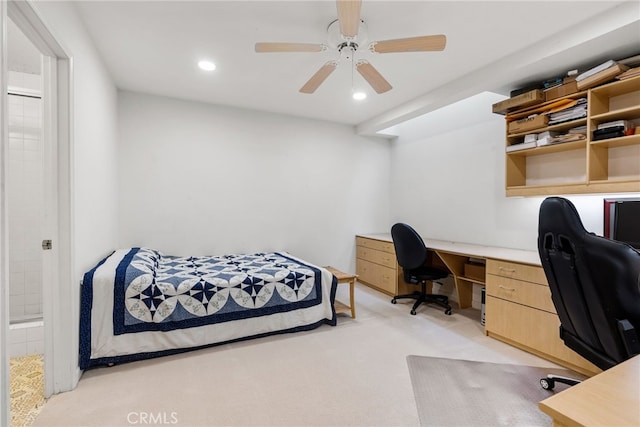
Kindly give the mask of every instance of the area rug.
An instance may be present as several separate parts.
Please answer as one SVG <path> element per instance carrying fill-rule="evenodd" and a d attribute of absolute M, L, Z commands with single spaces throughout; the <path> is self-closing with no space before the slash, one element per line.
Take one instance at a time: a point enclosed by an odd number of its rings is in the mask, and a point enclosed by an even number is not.
<path fill-rule="evenodd" d="M 44 364 L 42 355 L 29 355 L 10 359 L 10 404 L 12 427 L 27 427 L 32 425 L 36 417 L 39 413 L 45 401 L 44 394 Z"/>
<path fill-rule="evenodd" d="M 585 377 L 571 371 L 509 364 L 502 364 L 409 355 L 407 361 L 421 425 L 426 426 L 548 426 L 552 420 L 538 409 L 537 403 L 554 394 L 554 391 L 543 390 L 538 381 L 549 373 L 580 379 Z M 566 385 L 556 384 L 555 393 L 564 390 Z"/>

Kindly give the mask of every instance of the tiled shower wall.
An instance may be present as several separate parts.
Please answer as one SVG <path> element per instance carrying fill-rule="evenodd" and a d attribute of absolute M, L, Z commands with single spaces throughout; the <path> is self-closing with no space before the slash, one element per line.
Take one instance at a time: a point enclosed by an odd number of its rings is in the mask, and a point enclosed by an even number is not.
<path fill-rule="evenodd" d="M 42 317 L 42 253 L 41 220 L 43 212 L 42 133 L 42 102 L 40 98 L 10 94 L 8 103 L 9 123 L 9 182 L 8 191 L 9 225 L 10 323 Z M 41 92 L 41 75 L 9 71 L 9 92 L 16 92 L 39 96 Z"/>

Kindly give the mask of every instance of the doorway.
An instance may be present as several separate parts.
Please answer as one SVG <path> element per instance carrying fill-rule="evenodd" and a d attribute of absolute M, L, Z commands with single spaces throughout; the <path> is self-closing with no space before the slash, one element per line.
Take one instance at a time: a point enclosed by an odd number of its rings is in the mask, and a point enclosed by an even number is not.
<path fill-rule="evenodd" d="M 9 135 L 7 195 L 8 200 L 9 276 L 9 327 L 28 324 L 42 324 L 42 289 L 43 285 L 41 237 L 43 230 L 42 224 L 43 208 L 43 177 L 42 98 L 42 55 L 9 18 L 7 30 L 8 40 L 8 129 Z M 28 346 L 23 344 L 34 342 L 35 334 L 31 332 L 31 340 L 24 342 L 17 340 L 18 336 L 10 337 L 10 356 L 19 356 L 35 353 L 43 354 L 43 340 Z M 16 330 L 27 328 L 12 328 Z"/>
<path fill-rule="evenodd" d="M 8 350 L 10 362 L 10 402 L 12 425 L 18 425 L 34 418 L 45 397 L 44 380 L 44 329 L 42 302 L 44 276 L 41 244 L 44 228 L 42 224 L 44 204 L 44 158 L 42 84 L 42 55 L 12 20 L 7 19 L 7 76 L 8 149 L 7 154 L 8 166 L 5 185 L 7 201 L 9 293 L 9 315 Z"/>
<path fill-rule="evenodd" d="M 71 294 L 73 265 L 72 258 L 72 183 L 71 179 L 72 151 L 71 137 L 72 101 L 71 95 L 72 77 L 71 58 L 60 45 L 31 2 L 9 0 L 0 4 L 0 45 L 9 46 L 6 36 L 9 25 L 15 25 L 41 54 L 41 72 L 42 150 L 41 159 L 43 207 L 41 211 L 41 231 L 39 235 L 39 249 L 41 257 L 41 276 L 47 278 L 41 297 L 44 345 L 43 350 L 44 356 L 45 396 L 73 389 L 79 378 L 79 369 L 72 364 L 75 336 L 68 333 L 74 326 L 73 313 L 66 309 L 65 296 Z M 3 375 L 0 381 L 0 424 L 9 424 L 8 364 L 8 354 L 10 259 L 9 220 L 11 216 L 9 206 L 10 191 L 3 185 L 9 181 L 9 120 L 8 111 L 9 96 L 7 49 L 2 49 L 0 77 L 3 88 L 0 98 L 3 107 L 0 128 L 2 152 L 0 167 L 3 184 L 0 188 L 0 288 L 3 298 L 0 314 L 2 329 L 0 333 L 0 357 Z M 53 242 L 49 250 L 43 250 L 43 240 L 49 240 Z"/>

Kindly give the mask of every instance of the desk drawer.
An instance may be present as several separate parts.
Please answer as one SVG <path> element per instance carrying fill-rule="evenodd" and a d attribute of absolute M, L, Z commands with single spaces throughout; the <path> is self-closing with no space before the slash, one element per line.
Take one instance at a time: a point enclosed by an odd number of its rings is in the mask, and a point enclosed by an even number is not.
<path fill-rule="evenodd" d="M 491 296 L 487 296 L 486 303 L 486 328 L 489 335 L 497 335 L 519 344 L 536 353 L 547 355 L 562 361 L 578 366 L 589 372 L 596 373 L 599 369 L 565 346 L 559 336 L 559 320 L 556 314 L 531 308 L 510 302 Z"/>
<path fill-rule="evenodd" d="M 545 285 L 547 285 L 546 277 L 541 266 L 536 266 L 492 259 L 488 259 L 486 263 L 486 273 L 509 278 Z"/>
<path fill-rule="evenodd" d="M 486 288 L 487 295 L 488 295 L 546 311 L 552 313 L 556 313 L 555 309 L 552 302 L 550 290 L 548 286 L 534 283 L 516 280 L 494 275 L 487 275 Z"/>
<path fill-rule="evenodd" d="M 362 246 L 356 246 L 356 254 L 357 258 L 366 260 L 374 263 L 383 265 L 390 268 L 396 269 L 397 262 L 396 261 L 395 255 L 391 253 L 369 248 Z"/>
<path fill-rule="evenodd" d="M 396 279 L 397 273 L 395 269 L 390 268 L 361 259 L 358 259 L 356 265 L 356 273 L 358 276 L 358 280 L 371 285 L 391 295 L 394 295 L 396 291 Z"/>
<path fill-rule="evenodd" d="M 390 253 L 394 254 L 395 258 L 395 251 L 393 243 L 394 242 L 390 242 L 373 239 L 357 236 L 356 239 L 356 245 L 372 249 Z"/>

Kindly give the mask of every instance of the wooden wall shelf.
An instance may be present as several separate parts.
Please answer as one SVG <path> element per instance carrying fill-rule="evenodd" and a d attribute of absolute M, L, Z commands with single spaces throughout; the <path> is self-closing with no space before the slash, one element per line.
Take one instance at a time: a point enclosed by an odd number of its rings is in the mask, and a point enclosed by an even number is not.
<path fill-rule="evenodd" d="M 587 125 L 587 139 L 583 140 L 507 152 L 505 156 L 506 168 L 506 196 L 540 196 L 556 194 L 579 194 L 621 192 L 640 192 L 640 134 L 595 141 L 590 140 L 594 132 L 600 124 L 618 120 L 628 120 L 633 122 L 635 126 L 640 126 L 640 75 L 626 80 L 617 81 L 566 96 L 559 99 L 570 99 L 587 98 L 587 117 L 525 132 L 506 134 L 506 147 L 523 142 L 525 135 L 547 131 L 563 132 L 575 127 Z M 543 107 L 558 99 L 509 113 L 508 120 L 512 117 L 520 117 L 532 108 Z M 545 162 L 553 167 L 544 167 Z"/>

